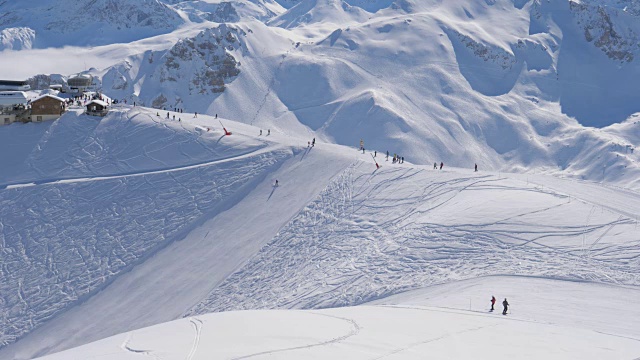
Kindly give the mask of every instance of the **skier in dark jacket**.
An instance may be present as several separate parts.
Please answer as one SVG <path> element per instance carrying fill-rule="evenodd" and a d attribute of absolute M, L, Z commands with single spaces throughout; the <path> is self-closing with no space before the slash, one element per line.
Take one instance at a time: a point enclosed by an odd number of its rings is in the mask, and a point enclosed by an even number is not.
<path fill-rule="evenodd" d="M 502 301 L 503 307 L 503 313 L 501 314 L 506 315 L 507 313 L 507 309 L 508 311 L 509 304 L 506 298 L 505 298 L 503 302 Z"/>
<path fill-rule="evenodd" d="M 440 164 L 440 170 L 442 170 L 444 164 L 443 163 L 442 161 Z"/>
<path fill-rule="evenodd" d="M 491 307 L 490 311 L 494 311 L 494 307 L 496 300 L 496 299 L 493 295 L 491 298 Z"/>

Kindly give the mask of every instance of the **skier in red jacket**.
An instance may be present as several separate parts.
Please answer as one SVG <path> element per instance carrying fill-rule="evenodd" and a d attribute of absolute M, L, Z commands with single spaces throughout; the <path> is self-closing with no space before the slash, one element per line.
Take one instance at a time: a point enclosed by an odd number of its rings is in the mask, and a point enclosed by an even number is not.
<path fill-rule="evenodd" d="M 494 307 L 496 300 L 497 299 L 493 296 L 492 295 L 491 302 L 491 307 L 490 311 L 494 311 Z"/>

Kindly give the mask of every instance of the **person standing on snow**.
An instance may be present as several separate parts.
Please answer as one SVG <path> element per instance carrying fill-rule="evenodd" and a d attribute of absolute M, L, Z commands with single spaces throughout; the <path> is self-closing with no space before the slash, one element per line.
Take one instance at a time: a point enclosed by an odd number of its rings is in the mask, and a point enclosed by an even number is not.
<path fill-rule="evenodd" d="M 506 298 L 505 298 L 503 302 L 502 301 L 503 306 L 503 310 L 502 314 L 505 315 L 507 314 L 507 309 L 508 311 L 509 304 Z"/>
<path fill-rule="evenodd" d="M 388 149 L 386 152 L 386 161 L 388 161 L 389 153 Z"/>
<path fill-rule="evenodd" d="M 316 142 L 315 138 L 315 136 L 312 140 L 311 145 L 313 148 L 315 145 L 315 140 Z"/>
<path fill-rule="evenodd" d="M 479 171 L 478 170 L 478 167 L 476 162 L 475 167 L 475 172 Z"/>
<path fill-rule="evenodd" d="M 443 166 L 443 162 L 441 162 L 440 165 L 440 170 L 442 170 Z"/>
<path fill-rule="evenodd" d="M 437 169 L 437 163 L 434 162 L 434 169 Z"/>
<path fill-rule="evenodd" d="M 490 311 L 494 311 L 494 307 L 496 300 L 497 299 L 493 296 L 492 295 L 490 302 L 491 300 L 491 307 Z"/>

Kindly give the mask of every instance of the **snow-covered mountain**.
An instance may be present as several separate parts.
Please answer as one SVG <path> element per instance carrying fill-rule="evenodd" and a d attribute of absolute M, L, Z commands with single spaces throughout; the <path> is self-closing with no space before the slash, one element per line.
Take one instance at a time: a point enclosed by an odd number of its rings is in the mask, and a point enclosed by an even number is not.
<path fill-rule="evenodd" d="M 128 101 L 100 120 L 74 108 L 57 121 L 0 127 L 0 163 L 0 359 L 29 359 L 123 333 L 103 344 L 118 356 L 139 356 L 146 344 L 128 331 L 186 317 L 198 319 L 208 312 L 251 309 L 313 309 L 361 304 L 437 284 L 504 275 L 546 278 L 585 282 L 580 294 L 602 294 L 606 285 L 628 295 L 639 286 L 638 215 L 640 211 L 640 101 L 636 86 L 640 79 L 638 38 L 640 9 L 635 1 L 497 0 L 241 0 L 159 1 L 111 0 L 0 2 L 0 78 L 27 77 L 35 89 L 44 89 L 75 71 L 95 75 L 107 96 Z M 558 323 L 586 336 L 568 336 L 577 352 L 585 338 L 599 344 L 638 337 L 637 326 L 616 327 L 597 317 L 595 326 L 579 327 L 579 318 L 598 305 L 591 302 Z M 230 352 L 238 358 L 342 337 L 335 331 L 307 334 L 312 341 L 257 342 L 253 353 Z M 369 322 L 374 315 L 365 308 L 326 311 L 327 318 L 339 316 Z M 466 315 L 453 319 L 468 324 L 451 330 L 454 335 L 494 324 L 490 317 L 473 322 Z M 383 356 L 407 345 L 404 336 L 366 358 Z M 447 296 L 461 312 L 469 299 L 456 287 Z M 400 300 L 398 306 L 419 306 L 436 294 L 428 289 L 413 301 Z M 549 318 L 529 307 L 519 320 L 544 322 Z M 219 318 L 213 315 L 202 323 L 184 321 L 168 326 L 196 327 Z M 558 290 L 558 302 L 572 296 L 546 283 L 535 289 Z M 528 328 L 504 327 L 522 340 Z M 510 291 L 524 298 L 528 285 L 519 284 Z M 366 331 L 361 339 L 370 346 L 380 340 Z M 173 330 L 149 330 L 162 339 Z M 395 153 L 407 161 L 402 164 L 391 163 Z M 181 347 L 167 350 L 196 357 Z M 622 303 L 637 313 L 637 304 Z M 362 140 L 366 151 L 354 151 Z M 401 318 L 420 317 L 416 311 Z"/>

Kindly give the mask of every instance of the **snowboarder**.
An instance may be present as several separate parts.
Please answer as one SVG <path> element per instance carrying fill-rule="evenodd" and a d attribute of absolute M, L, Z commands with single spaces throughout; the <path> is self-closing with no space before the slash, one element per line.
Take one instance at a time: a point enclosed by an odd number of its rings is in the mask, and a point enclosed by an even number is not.
<path fill-rule="evenodd" d="M 502 314 L 505 315 L 507 314 L 507 309 L 508 311 L 509 304 L 506 298 L 505 298 L 503 302 L 502 301 L 503 306 L 503 310 Z"/>
<path fill-rule="evenodd" d="M 475 172 L 479 171 L 478 170 L 478 167 L 476 162 L 475 167 Z"/>
<path fill-rule="evenodd" d="M 443 162 L 441 162 L 440 165 L 440 170 L 442 170 L 443 166 Z"/>
<path fill-rule="evenodd" d="M 160 112 L 157 112 L 157 116 L 160 116 L 159 113 Z"/>
<path fill-rule="evenodd" d="M 494 307 L 496 300 L 497 299 L 493 296 L 492 295 L 490 302 L 491 300 L 491 307 L 490 311 L 494 311 Z"/>

